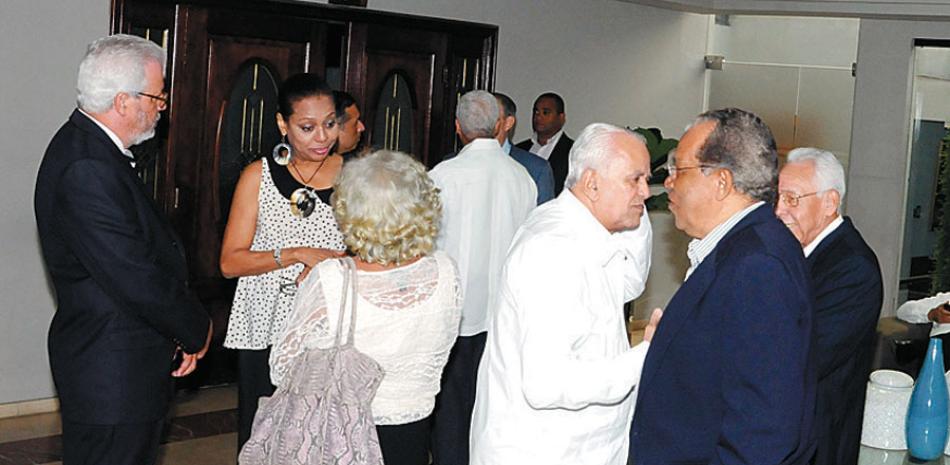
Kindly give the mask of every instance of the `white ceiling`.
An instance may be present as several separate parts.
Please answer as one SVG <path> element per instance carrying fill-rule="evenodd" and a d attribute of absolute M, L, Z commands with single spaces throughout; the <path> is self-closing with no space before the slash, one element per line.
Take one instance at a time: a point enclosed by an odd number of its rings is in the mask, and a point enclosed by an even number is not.
<path fill-rule="evenodd" d="M 907 19 L 932 18 L 950 18 L 950 0 L 892 0 L 888 1 L 876 0 L 620 0 L 625 2 L 642 4 L 677 10 L 711 14 L 785 15 L 811 15 Z"/>

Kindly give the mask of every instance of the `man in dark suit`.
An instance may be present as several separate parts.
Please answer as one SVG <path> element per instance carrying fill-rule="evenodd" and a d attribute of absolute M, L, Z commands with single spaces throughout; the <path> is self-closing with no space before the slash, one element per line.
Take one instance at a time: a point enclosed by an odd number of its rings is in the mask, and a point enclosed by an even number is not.
<path fill-rule="evenodd" d="M 501 111 L 502 126 L 496 137 L 504 150 L 524 167 L 535 182 L 538 192 L 537 201 L 538 205 L 554 198 L 554 179 L 551 166 L 547 161 L 526 150 L 511 144 L 510 139 L 513 135 L 517 122 L 516 118 L 517 108 L 515 102 L 505 94 L 496 92 L 492 93 L 498 101 Z"/>
<path fill-rule="evenodd" d="M 691 265 L 684 283 L 670 301 L 652 341 L 643 368 L 631 431 L 630 460 L 637 465 L 670 464 L 806 464 L 814 451 L 812 425 L 815 402 L 815 370 L 811 351 L 813 311 L 809 276 L 799 243 L 772 211 L 777 189 L 777 157 L 774 140 L 767 126 L 757 116 L 734 108 L 703 113 L 685 134 L 668 166 L 670 174 L 665 182 L 676 227 L 694 238 L 687 250 Z"/>
<path fill-rule="evenodd" d="M 812 148 L 801 148 L 791 151 L 779 177 L 779 200 L 775 212 L 800 242 L 810 268 L 814 290 L 816 327 L 815 347 L 818 370 L 818 388 L 815 424 L 818 443 L 815 465 L 855 465 L 858 461 L 867 380 L 871 370 L 877 322 L 883 299 L 882 280 L 877 258 L 850 220 L 840 215 L 841 203 L 846 187 L 843 167 L 832 153 Z"/>
<path fill-rule="evenodd" d="M 117 35 L 93 41 L 78 69 L 78 108 L 50 142 L 38 174 L 35 196 L 35 213 L 44 258 L 59 303 L 49 331 L 48 347 L 53 377 L 59 395 L 63 425 L 63 464 L 150 464 L 155 461 L 163 423 L 173 386 L 170 376 L 183 377 L 192 371 L 207 349 L 211 333 L 210 319 L 187 285 L 187 268 L 182 246 L 135 173 L 129 147 L 152 137 L 161 111 L 166 107 L 167 96 L 163 91 L 164 50 L 152 43 L 138 37 Z M 176 354 L 182 361 L 175 365 Z"/>
<path fill-rule="evenodd" d="M 534 102 L 532 122 L 534 134 L 531 138 L 518 143 L 517 147 L 532 153 L 548 161 L 552 169 L 554 178 L 554 196 L 559 195 L 563 188 L 568 171 L 568 156 L 574 142 L 562 131 L 566 120 L 564 100 L 558 94 L 549 92 L 540 95 Z"/>

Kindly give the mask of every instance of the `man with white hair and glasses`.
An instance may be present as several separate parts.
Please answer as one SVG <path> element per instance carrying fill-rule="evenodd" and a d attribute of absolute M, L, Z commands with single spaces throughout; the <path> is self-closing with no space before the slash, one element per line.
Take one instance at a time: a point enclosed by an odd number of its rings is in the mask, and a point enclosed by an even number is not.
<path fill-rule="evenodd" d="M 585 127 L 570 151 L 566 188 L 557 198 L 538 207 L 518 230 L 503 268 L 497 295 L 488 314 L 488 339 L 477 377 L 477 394 L 471 434 L 472 465 L 506 464 L 625 465 L 629 428 L 641 366 L 650 343 L 646 342 L 630 348 L 622 306 L 643 292 L 650 265 L 652 233 L 644 202 L 649 195 L 650 164 L 648 150 L 639 135 L 612 125 L 597 123 Z M 656 311 L 643 337 L 650 340 L 660 316 Z"/>
<path fill-rule="evenodd" d="M 883 297 L 882 281 L 878 260 L 849 218 L 841 216 L 842 200 L 846 192 L 844 168 L 832 153 L 814 148 L 799 148 L 790 152 L 779 177 L 779 199 L 775 212 L 801 243 L 811 273 L 815 303 L 816 336 L 815 348 L 818 370 L 818 389 L 815 427 L 818 443 L 816 458 L 812 465 L 855 465 L 858 459 L 867 380 L 870 373 L 876 338 L 876 328 Z"/>
<path fill-rule="evenodd" d="M 489 92 L 478 90 L 465 93 L 459 100 L 456 113 L 456 131 L 465 145 L 457 156 L 440 163 L 428 173 L 440 191 L 443 208 L 440 234 L 437 239 L 437 248 L 446 252 L 457 263 L 464 296 L 459 334 L 443 373 L 442 382 L 434 413 L 432 457 L 435 465 L 469 465 L 468 441 L 478 365 L 485 347 L 488 305 L 497 292 L 502 264 L 516 230 L 536 205 L 537 189 L 528 172 L 502 149 L 496 137 L 502 123 L 497 99 Z"/>
<path fill-rule="evenodd" d="M 35 212 L 44 259 L 57 297 L 57 309 L 49 331 L 48 344 L 50 363 L 61 406 L 64 465 L 95 464 L 138 465 L 154 463 L 173 386 L 172 378 L 188 375 L 207 350 L 212 330 L 210 319 L 187 285 L 188 271 L 181 243 L 134 171 L 130 147 L 154 136 L 160 112 L 166 108 L 167 96 L 163 91 L 164 49 L 144 39 L 126 35 L 116 35 L 93 41 L 79 67 L 77 108 L 53 138 L 43 158 L 36 183 Z"/>

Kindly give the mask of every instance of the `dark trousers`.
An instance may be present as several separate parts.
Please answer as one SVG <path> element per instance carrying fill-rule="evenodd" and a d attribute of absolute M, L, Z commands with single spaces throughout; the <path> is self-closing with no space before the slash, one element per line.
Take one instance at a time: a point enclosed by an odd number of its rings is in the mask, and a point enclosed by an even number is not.
<path fill-rule="evenodd" d="M 270 348 L 260 350 L 238 350 L 238 452 L 250 436 L 253 422 L 257 410 L 260 397 L 271 396 L 276 388 L 271 384 L 269 374 L 269 362 Z"/>
<path fill-rule="evenodd" d="M 441 391 L 437 397 L 433 418 L 432 445 L 433 464 L 438 465 L 469 465 L 469 440 L 470 426 L 476 391 L 476 379 L 479 363 L 485 346 L 487 333 L 483 332 L 472 336 L 459 336 L 451 352 L 442 376 Z"/>
<path fill-rule="evenodd" d="M 118 465 L 151 465 L 155 463 L 164 423 L 164 418 L 153 422 L 115 425 L 91 425 L 75 423 L 64 420 L 62 424 L 63 458 L 63 465 L 97 465 L 101 464 Z"/>
<path fill-rule="evenodd" d="M 384 463 L 388 465 L 429 465 L 429 446 L 431 439 L 431 416 L 418 421 L 401 425 L 384 425 L 376 426 L 377 433 Z"/>

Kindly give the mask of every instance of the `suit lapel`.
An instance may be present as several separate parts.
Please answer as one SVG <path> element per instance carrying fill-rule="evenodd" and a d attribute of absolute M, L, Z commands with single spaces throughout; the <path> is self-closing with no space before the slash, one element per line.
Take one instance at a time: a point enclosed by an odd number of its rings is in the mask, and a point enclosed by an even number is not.
<path fill-rule="evenodd" d="M 649 380 L 655 373 L 669 346 L 690 316 L 699 307 L 699 303 L 715 279 L 720 260 L 719 253 L 735 234 L 745 229 L 763 221 L 770 212 L 768 204 L 764 204 L 751 212 L 731 229 L 719 242 L 713 250 L 702 262 L 677 291 L 667 306 L 653 339 L 644 366 L 641 378 L 641 385 Z"/>
<path fill-rule="evenodd" d="M 105 132 L 88 117 L 76 109 L 70 117 L 70 122 L 91 136 L 97 139 L 108 147 L 107 159 L 111 162 L 122 164 L 121 172 L 128 176 L 131 184 L 135 185 L 144 198 L 144 202 L 155 216 L 160 220 L 156 222 L 167 235 L 170 241 L 181 256 L 185 258 L 185 252 L 177 234 L 164 219 L 164 214 L 152 199 L 144 184 L 131 164 L 131 160 L 126 156 L 122 152 Z"/>
<path fill-rule="evenodd" d="M 716 276 L 716 268 L 713 264 L 715 260 L 716 251 L 715 249 L 679 288 L 667 306 L 650 346 L 641 377 L 641 385 L 649 381 L 658 368 L 663 357 L 670 344 L 693 312 L 697 309 L 701 300 Z"/>
<path fill-rule="evenodd" d="M 805 259 L 810 269 L 819 256 L 823 255 L 826 251 L 833 250 L 834 246 L 834 243 L 844 237 L 849 230 L 853 229 L 853 225 L 849 218 L 843 218 L 842 224 L 823 239 L 811 254 Z"/>

